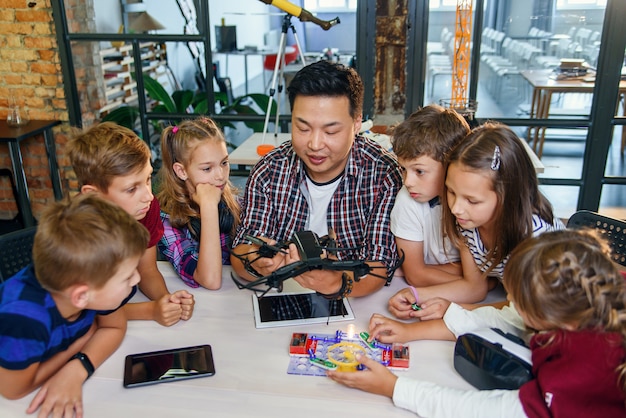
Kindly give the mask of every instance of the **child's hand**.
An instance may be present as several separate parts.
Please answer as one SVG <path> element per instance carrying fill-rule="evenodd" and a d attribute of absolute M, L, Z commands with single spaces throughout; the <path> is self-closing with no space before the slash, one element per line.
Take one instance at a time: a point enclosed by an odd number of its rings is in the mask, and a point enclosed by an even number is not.
<path fill-rule="evenodd" d="M 427 320 L 442 319 L 451 302 L 442 298 L 436 297 L 427 300 L 421 303 L 420 306 L 421 310 L 415 312 L 413 316 L 423 321 Z"/>
<path fill-rule="evenodd" d="M 412 307 L 413 304 L 417 302 L 410 288 L 404 288 L 391 297 L 388 302 L 388 309 L 390 313 L 394 316 L 399 319 L 408 319 L 417 317 L 416 312 Z"/>
<path fill-rule="evenodd" d="M 179 290 L 170 295 L 170 301 L 173 303 L 177 303 L 181 305 L 182 311 L 180 319 L 182 320 L 186 320 L 190 319 L 193 313 L 195 302 L 194 298 L 192 294 L 185 290 Z"/>
<path fill-rule="evenodd" d="M 407 342 L 416 339 L 411 337 L 409 324 L 406 324 L 392 319 L 379 314 L 373 314 L 369 322 L 370 339 L 375 339 L 383 343 Z"/>
<path fill-rule="evenodd" d="M 164 326 L 171 326 L 178 322 L 181 318 L 183 309 L 180 303 L 171 301 L 170 299 L 173 295 L 167 294 L 155 301 L 153 307 L 153 317 L 155 321 Z"/>
<path fill-rule="evenodd" d="M 69 418 L 75 417 L 78 418 L 83 418 L 82 389 L 82 385 L 86 377 L 86 373 L 81 364 L 77 361 L 72 361 L 64 366 L 54 375 L 43 384 L 31 402 L 25 413 L 32 414 L 40 408 L 38 417 L 45 418 L 49 416 Z"/>
<path fill-rule="evenodd" d="M 213 185 L 206 183 L 196 184 L 195 192 L 192 195 L 192 199 L 202 208 L 203 205 L 217 206 L 220 201 L 222 193 L 221 189 Z"/>
<path fill-rule="evenodd" d="M 368 369 L 363 371 L 353 372 L 346 372 L 328 371 L 327 376 L 333 380 L 348 387 L 355 388 L 368 392 L 386 396 L 392 398 L 397 377 L 381 364 L 365 356 L 357 355 L 357 359 Z"/>

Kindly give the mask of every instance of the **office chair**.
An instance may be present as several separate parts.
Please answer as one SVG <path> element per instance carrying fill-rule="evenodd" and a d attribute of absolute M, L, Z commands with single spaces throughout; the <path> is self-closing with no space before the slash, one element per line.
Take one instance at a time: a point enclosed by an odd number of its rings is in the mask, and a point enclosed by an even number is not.
<path fill-rule="evenodd" d="M 37 226 L 35 226 L 0 235 L 0 283 L 11 277 L 32 262 L 32 251 L 34 238 Z"/>
<path fill-rule="evenodd" d="M 13 174 L 11 170 L 7 168 L 2 168 L 0 171 L 0 177 L 5 177 L 9 180 L 11 189 L 13 194 L 14 201 L 17 202 L 17 198 L 18 194 L 14 179 Z M 19 229 L 23 228 L 24 220 L 21 212 L 18 205 L 18 212 L 16 216 L 12 220 L 8 221 L 2 221 L 3 223 L 7 223 L 11 230 Z"/>
<path fill-rule="evenodd" d="M 622 266 L 626 266 L 626 222 L 621 220 L 609 217 L 593 212 L 586 210 L 582 210 L 573 214 L 569 219 L 567 225 L 568 228 L 577 229 L 586 227 L 598 229 L 602 231 L 605 237 L 609 242 L 611 247 L 613 260 Z"/>
<path fill-rule="evenodd" d="M 217 62 L 213 62 L 213 70 L 214 78 L 218 86 L 220 92 L 225 94 L 226 100 L 225 106 L 231 105 L 234 101 L 234 97 L 231 80 L 229 77 L 220 77 L 219 66 Z"/>

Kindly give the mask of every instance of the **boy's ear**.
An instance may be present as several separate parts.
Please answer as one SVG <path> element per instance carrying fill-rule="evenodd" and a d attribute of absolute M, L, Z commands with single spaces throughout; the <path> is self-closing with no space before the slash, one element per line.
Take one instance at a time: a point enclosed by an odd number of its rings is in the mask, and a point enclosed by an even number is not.
<path fill-rule="evenodd" d="M 80 192 L 84 194 L 89 193 L 98 193 L 99 191 L 99 189 L 95 186 L 87 184 L 82 186 L 81 185 Z"/>
<path fill-rule="evenodd" d="M 84 284 L 78 284 L 73 287 L 70 291 L 70 300 L 73 306 L 80 309 L 85 309 L 89 301 L 89 293 L 90 289 L 88 285 Z"/>
<path fill-rule="evenodd" d="M 181 163 L 177 162 L 176 161 L 173 165 L 173 170 L 176 175 L 180 180 L 185 181 L 187 180 L 188 176 L 184 167 Z"/>

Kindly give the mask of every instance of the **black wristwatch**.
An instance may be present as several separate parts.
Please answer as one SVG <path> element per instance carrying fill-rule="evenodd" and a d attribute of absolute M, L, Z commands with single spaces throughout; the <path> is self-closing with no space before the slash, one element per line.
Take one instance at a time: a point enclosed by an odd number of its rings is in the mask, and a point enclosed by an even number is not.
<path fill-rule="evenodd" d="M 90 360 L 87 355 L 82 352 L 79 352 L 72 356 L 68 362 L 77 359 L 79 360 L 87 372 L 88 374 L 87 379 L 92 376 L 95 370 L 94 366 Z"/>

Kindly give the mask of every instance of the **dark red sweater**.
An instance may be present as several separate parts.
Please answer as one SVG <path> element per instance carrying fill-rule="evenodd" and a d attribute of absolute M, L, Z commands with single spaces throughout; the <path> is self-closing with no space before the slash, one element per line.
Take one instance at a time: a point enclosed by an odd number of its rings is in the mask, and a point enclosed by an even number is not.
<path fill-rule="evenodd" d="M 155 197 L 151 203 L 150 207 L 144 218 L 138 221 L 149 231 L 150 235 L 149 242 L 147 248 L 151 248 L 157 244 L 163 235 L 164 231 L 164 227 L 160 217 L 160 207 L 159 203 Z"/>
<path fill-rule="evenodd" d="M 625 353 L 622 344 L 622 335 L 618 333 L 605 333 L 590 331 L 560 331 L 537 334 L 531 340 L 531 344 L 534 379 L 521 387 L 519 394 L 525 413 L 530 417 L 564 417 L 568 418 L 583 417 L 626 417 L 625 396 L 618 383 L 617 367 L 625 361 Z M 546 342 L 553 336 L 554 340 L 546 345 Z"/>

